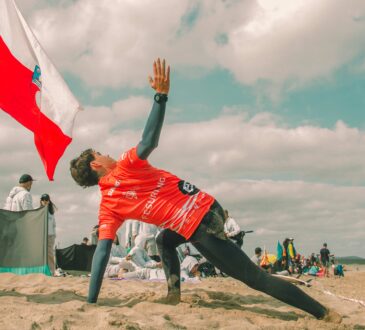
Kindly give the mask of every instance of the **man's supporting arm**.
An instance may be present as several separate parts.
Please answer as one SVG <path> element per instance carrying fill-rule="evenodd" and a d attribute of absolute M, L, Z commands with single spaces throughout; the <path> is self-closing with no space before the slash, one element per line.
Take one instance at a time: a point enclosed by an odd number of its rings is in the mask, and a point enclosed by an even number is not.
<path fill-rule="evenodd" d="M 109 239 L 99 240 L 95 253 L 93 257 L 91 275 L 90 283 L 89 288 L 88 303 L 96 303 L 101 288 L 102 282 L 106 267 L 108 263 L 109 258 L 113 240 Z"/>

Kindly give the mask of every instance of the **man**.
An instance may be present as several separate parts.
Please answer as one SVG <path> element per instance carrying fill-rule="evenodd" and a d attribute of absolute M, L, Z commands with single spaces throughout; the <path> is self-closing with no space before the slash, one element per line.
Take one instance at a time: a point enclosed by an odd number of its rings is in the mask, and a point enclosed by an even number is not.
<path fill-rule="evenodd" d="M 142 139 L 137 146 L 123 153 L 118 161 L 90 149 L 86 150 L 78 157 L 71 161 L 70 166 L 71 175 L 80 186 L 86 187 L 98 184 L 102 195 L 99 212 L 99 242 L 93 258 L 88 303 L 95 303 L 99 294 L 113 239 L 120 225 L 128 218 L 151 223 L 165 229 L 157 236 L 157 243 L 168 286 L 167 303 L 176 304 L 180 302 L 181 295 L 180 284 L 180 265 L 176 249 L 181 244 L 189 241 L 213 264 L 227 274 L 245 283 L 255 289 L 266 293 L 284 302 L 308 312 L 320 319 L 332 320 L 341 318 L 337 313 L 330 311 L 295 286 L 281 279 L 272 276 L 254 265 L 243 251 L 224 235 L 224 211 L 217 201 L 211 196 L 189 183 L 168 172 L 152 167 L 147 159 L 153 150 L 157 147 L 163 122 L 170 83 L 170 68 L 158 59 L 153 65 L 154 77 L 149 77 L 150 85 L 156 92 L 153 106 L 142 135 Z"/>
<path fill-rule="evenodd" d="M 81 243 L 81 245 L 88 245 L 89 243 L 89 239 L 86 237 L 84 237 Z"/>
<path fill-rule="evenodd" d="M 251 257 L 251 261 L 256 264 L 256 265 L 260 267 L 260 265 L 262 258 L 262 249 L 260 247 L 256 247 L 255 250 L 255 255 Z"/>
<path fill-rule="evenodd" d="M 231 217 L 229 215 L 228 210 L 225 210 L 225 217 L 224 230 L 226 237 L 233 241 L 236 244 L 241 248 L 243 244 L 243 237 L 245 233 L 240 228 L 236 221 Z"/>
<path fill-rule="evenodd" d="M 322 265 L 324 269 L 324 275 L 327 277 L 329 277 L 329 273 L 330 261 L 329 257 L 331 256 L 329 249 L 327 247 L 327 243 L 323 243 L 323 246 L 320 251 L 320 260 Z"/>
<path fill-rule="evenodd" d="M 32 210 L 33 208 L 32 196 L 31 196 L 30 192 L 34 179 L 28 174 L 23 174 L 19 180 L 19 185 L 14 187 L 10 192 L 6 200 L 4 207 L 5 210 L 13 211 L 17 211 Z"/>

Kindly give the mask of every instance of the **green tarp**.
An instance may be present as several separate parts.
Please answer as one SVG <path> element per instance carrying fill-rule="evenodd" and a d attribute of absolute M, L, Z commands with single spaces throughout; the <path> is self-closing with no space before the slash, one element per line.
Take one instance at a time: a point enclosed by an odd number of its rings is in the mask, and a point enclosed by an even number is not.
<path fill-rule="evenodd" d="M 48 230 L 47 207 L 36 209 L 36 210 L 15 212 L 0 209 L 0 273 L 9 272 L 18 274 L 43 273 L 47 275 L 51 275 L 50 270 L 47 264 L 47 237 Z"/>

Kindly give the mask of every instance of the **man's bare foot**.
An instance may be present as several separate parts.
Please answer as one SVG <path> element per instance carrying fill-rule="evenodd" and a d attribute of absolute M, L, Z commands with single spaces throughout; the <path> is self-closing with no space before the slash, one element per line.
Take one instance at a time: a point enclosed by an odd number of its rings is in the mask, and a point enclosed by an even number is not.
<path fill-rule="evenodd" d="M 342 316 L 336 312 L 330 309 L 329 309 L 326 314 L 323 318 L 322 320 L 326 322 L 328 322 L 340 324 L 342 321 Z"/>
<path fill-rule="evenodd" d="M 157 300 L 156 302 L 164 304 L 172 305 L 176 305 L 180 303 L 180 299 L 181 297 L 180 293 L 167 293 L 169 294 L 165 297 Z"/>

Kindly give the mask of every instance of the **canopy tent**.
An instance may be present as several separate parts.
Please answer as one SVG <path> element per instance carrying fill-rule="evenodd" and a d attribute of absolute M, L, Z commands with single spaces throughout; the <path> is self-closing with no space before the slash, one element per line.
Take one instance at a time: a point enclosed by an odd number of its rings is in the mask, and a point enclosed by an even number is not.
<path fill-rule="evenodd" d="M 47 208 L 43 207 L 38 209 L 27 211 L 14 212 L 0 209 L 0 273 L 9 272 L 17 274 L 40 273 L 51 275 L 49 267 L 47 263 L 48 213 Z"/>
<path fill-rule="evenodd" d="M 93 255 L 95 251 L 96 245 L 82 245 L 75 244 L 66 248 L 60 249 L 56 249 L 56 260 L 57 266 L 65 270 L 91 271 L 91 266 Z"/>

